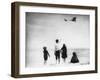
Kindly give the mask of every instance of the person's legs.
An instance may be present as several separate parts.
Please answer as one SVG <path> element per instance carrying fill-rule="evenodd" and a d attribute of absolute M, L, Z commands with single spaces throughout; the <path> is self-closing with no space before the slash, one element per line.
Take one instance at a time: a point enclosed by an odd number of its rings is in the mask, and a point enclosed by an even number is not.
<path fill-rule="evenodd" d="M 46 64 L 46 61 L 47 59 L 46 55 L 44 55 L 44 64 Z"/>
<path fill-rule="evenodd" d="M 44 60 L 44 64 L 46 64 L 46 60 Z"/>
<path fill-rule="evenodd" d="M 66 61 L 66 58 L 63 58 L 65 64 Z"/>
<path fill-rule="evenodd" d="M 44 64 L 48 63 L 47 62 L 47 57 L 45 55 L 44 60 Z"/>
<path fill-rule="evenodd" d="M 58 56 L 58 63 L 60 63 L 60 56 Z"/>
<path fill-rule="evenodd" d="M 58 63 L 60 63 L 60 51 L 58 51 Z"/>
<path fill-rule="evenodd" d="M 55 55 L 56 63 L 57 65 L 57 55 Z"/>
<path fill-rule="evenodd" d="M 60 51 L 56 51 L 56 56 L 55 54 L 56 58 L 56 64 L 59 63 L 60 63 Z"/>

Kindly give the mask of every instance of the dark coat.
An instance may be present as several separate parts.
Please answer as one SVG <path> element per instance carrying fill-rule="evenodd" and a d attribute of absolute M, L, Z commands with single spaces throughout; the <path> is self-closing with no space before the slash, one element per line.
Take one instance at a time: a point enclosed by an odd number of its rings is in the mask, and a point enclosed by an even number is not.
<path fill-rule="evenodd" d="M 61 49 L 62 58 L 65 58 L 63 59 L 67 58 L 67 49 L 65 45 L 63 45 L 63 47 Z"/>
<path fill-rule="evenodd" d="M 73 52 L 73 55 L 70 62 L 73 63 L 79 63 L 79 60 L 77 56 L 76 52 Z"/>

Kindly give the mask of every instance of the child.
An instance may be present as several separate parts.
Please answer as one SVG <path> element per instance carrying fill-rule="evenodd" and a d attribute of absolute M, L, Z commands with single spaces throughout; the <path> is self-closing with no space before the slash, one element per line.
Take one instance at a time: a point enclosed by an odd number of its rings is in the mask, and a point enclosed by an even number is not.
<path fill-rule="evenodd" d="M 79 63 L 79 62 L 76 52 L 73 52 L 73 54 L 72 58 L 70 62 L 73 63 Z"/>
<path fill-rule="evenodd" d="M 48 55 L 50 58 L 50 56 L 47 50 L 47 47 L 43 47 L 44 51 L 43 49 L 44 57 L 43 55 L 44 59 L 44 63 L 45 65 L 48 59 Z"/>

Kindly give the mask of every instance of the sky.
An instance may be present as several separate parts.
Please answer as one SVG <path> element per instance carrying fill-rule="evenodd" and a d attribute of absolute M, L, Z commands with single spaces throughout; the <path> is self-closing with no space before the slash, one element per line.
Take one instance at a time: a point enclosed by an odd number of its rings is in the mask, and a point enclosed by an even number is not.
<path fill-rule="evenodd" d="M 33 13 L 26 13 L 26 39 L 27 45 L 28 47 L 32 47 L 34 45 L 47 46 L 47 45 L 50 46 L 54 44 L 55 43 L 55 39 L 59 39 L 61 43 L 66 43 L 66 45 L 70 48 L 89 48 L 90 42 L 89 43 L 90 38 L 89 35 L 90 37 L 89 24 L 89 16 L 87 15 L 83 16 L 85 15 L 79 15 L 63 14 L 55 14 Z M 73 17 L 77 17 L 77 21 L 75 22 L 70 21 Z M 69 21 L 64 21 L 64 19 L 66 19 Z M 36 46 L 38 47 L 40 46 Z"/>

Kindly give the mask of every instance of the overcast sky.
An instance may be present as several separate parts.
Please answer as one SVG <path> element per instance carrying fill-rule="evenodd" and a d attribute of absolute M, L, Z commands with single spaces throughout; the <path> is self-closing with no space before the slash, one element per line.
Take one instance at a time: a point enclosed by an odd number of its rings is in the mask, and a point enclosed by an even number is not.
<path fill-rule="evenodd" d="M 39 46 L 35 46 L 38 47 L 47 45 L 50 46 L 52 44 L 54 44 L 55 39 L 59 38 L 62 43 L 66 43 L 66 46 L 67 44 L 69 48 L 89 48 L 89 42 L 90 44 L 89 38 L 90 40 L 89 34 L 90 36 L 89 32 L 90 34 L 89 27 L 89 16 L 87 15 L 88 16 L 80 15 L 74 15 L 66 14 L 67 15 L 60 14 L 52 14 L 36 13 L 26 13 L 26 36 L 27 46 L 31 47 L 30 48 L 34 45 L 41 45 Z M 73 18 L 73 17 L 77 17 L 76 22 L 69 21 Z M 64 21 L 64 19 L 65 17 L 68 21 Z"/>

